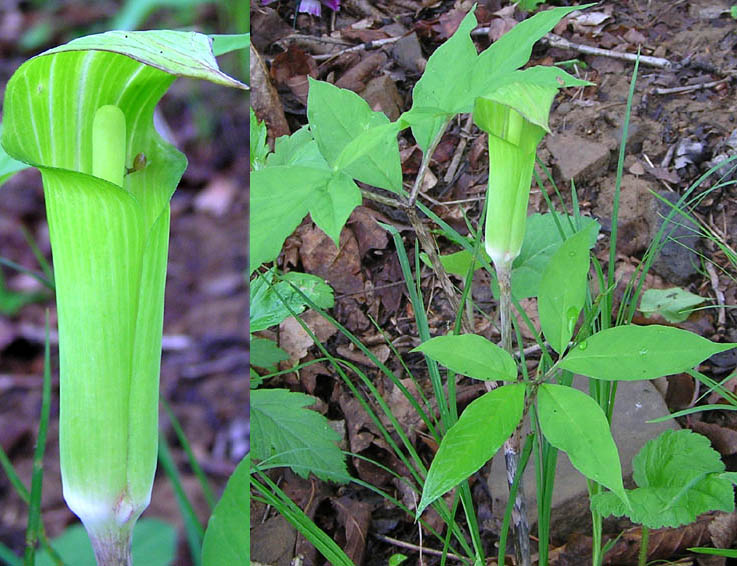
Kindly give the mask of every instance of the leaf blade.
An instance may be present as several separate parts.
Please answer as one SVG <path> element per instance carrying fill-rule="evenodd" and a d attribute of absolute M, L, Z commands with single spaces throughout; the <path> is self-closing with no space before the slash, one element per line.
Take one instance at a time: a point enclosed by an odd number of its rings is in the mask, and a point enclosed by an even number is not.
<path fill-rule="evenodd" d="M 621 466 L 617 449 L 611 434 L 609 424 L 603 411 L 592 398 L 572 387 L 546 383 L 540 386 L 538 393 L 538 411 L 541 429 L 551 445 L 567 453 L 573 466 L 585 476 L 605 486 L 618 495 L 623 501 L 627 501 L 622 479 Z"/>
<path fill-rule="evenodd" d="M 509 353 L 481 336 L 474 334 L 465 334 L 434 337 L 412 350 L 422 352 L 432 359 L 455 372 L 480 380 L 491 380 L 514 381 L 517 376 L 517 368 L 514 360 Z"/>
<path fill-rule="evenodd" d="M 627 325 L 607 329 L 594 334 L 565 356 L 559 363 L 560 367 L 592 378 L 604 380 L 632 380 L 651 379 L 688 370 L 712 355 L 737 347 L 734 343 L 721 344 L 715 343 L 693 333 L 676 328 L 657 325 L 643 326 Z"/>
<path fill-rule="evenodd" d="M 514 431 L 522 418 L 525 388 L 524 384 L 513 384 L 500 387 L 483 395 L 471 403 L 461 415 L 458 421 L 448 430 L 432 463 L 424 484 L 421 501 L 417 509 L 417 517 L 432 502 L 476 471 L 493 456 Z"/>

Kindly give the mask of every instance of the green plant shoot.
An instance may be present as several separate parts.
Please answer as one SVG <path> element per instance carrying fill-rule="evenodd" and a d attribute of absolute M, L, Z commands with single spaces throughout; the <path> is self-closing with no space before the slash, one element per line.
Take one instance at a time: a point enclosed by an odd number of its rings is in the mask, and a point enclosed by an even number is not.
<path fill-rule="evenodd" d="M 209 38 L 198 33 L 160 31 L 152 32 L 113 32 L 81 38 L 26 61 L 11 77 L 5 92 L 2 146 L 9 155 L 41 170 L 55 273 L 60 349 L 60 456 L 64 499 L 87 528 L 99 566 L 129 565 L 132 527 L 150 501 L 157 458 L 159 373 L 170 211 L 168 203 L 186 167 L 186 157 L 159 136 L 153 125 L 153 109 L 177 76 L 206 79 L 221 85 L 247 88 L 218 70 Z M 137 167 L 133 154 L 139 152 L 152 158 L 145 167 Z M 126 175 L 127 162 L 133 162 L 137 175 Z"/>

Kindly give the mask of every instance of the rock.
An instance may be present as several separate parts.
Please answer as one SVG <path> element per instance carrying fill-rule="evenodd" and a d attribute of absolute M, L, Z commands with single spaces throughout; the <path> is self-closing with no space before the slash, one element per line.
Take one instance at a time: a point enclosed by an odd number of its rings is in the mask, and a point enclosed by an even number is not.
<path fill-rule="evenodd" d="M 548 137 L 546 144 L 555 161 L 556 169 L 562 181 L 568 185 L 572 179 L 577 183 L 590 179 L 595 176 L 606 173 L 609 165 L 610 155 L 610 149 L 606 145 L 588 140 L 571 134 L 560 134 Z"/>
<path fill-rule="evenodd" d="M 666 239 L 659 253 L 652 263 L 652 270 L 668 282 L 680 286 L 686 285 L 693 276 L 699 273 L 698 269 L 700 262 L 695 249 L 699 240 L 699 227 L 688 219 L 677 213 L 668 225 L 664 235 Z M 650 237 L 654 239 L 664 220 L 672 210 L 671 206 L 659 200 L 654 209 Z M 679 197 L 676 193 L 661 191 L 657 193 L 672 203 L 678 202 Z"/>
<path fill-rule="evenodd" d="M 631 460 L 645 443 L 665 430 L 679 428 L 673 419 L 660 423 L 646 424 L 647 420 L 665 415 L 669 412 L 661 395 L 649 381 L 621 381 L 618 386 L 612 427 L 613 435 L 617 444 L 624 477 L 632 474 Z M 563 538 L 573 532 L 589 533 L 591 523 L 586 480 L 570 463 L 566 454 L 559 452 L 552 504 L 551 535 L 555 538 Z M 493 459 L 489 484 L 493 500 L 494 523 L 500 526 L 508 496 L 506 473 L 502 450 Z M 534 453 L 523 476 L 528 509 L 528 517 L 530 525 L 537 523 L 537 507 L 535 499 Z M 574 384 L 578 389 L 588 392 L 588 379 L 577 376 Z"/>
<path fill-rule="evenodd" d="M 658 223 L 654 213 L 656 209 L 656 199 L 651 192 L 651 184 L 642 179 L 632 175 L 624 175 L 622 179 L 618 217 L 618 228 L 617 243 L 618 251 L 626 255 L 632 255 L 642 251 L 649 245 L 652 233 L 652 227 Z M 599 219 L 605 230 L 610 231 L 611 227 L 615 185 L 615 180 L 612 175 L 602 181 L 594 212 Z"/>
<path fill-rule="evenodd" d="M 401 113 L 401 109 L 403 101 L 392 78 L 387 75 L 381 75 L 371 80 L 360 94 L 368 103 L 371 108 L 376 111 L 383 111 L 392 122 L 397 119 Z"/>

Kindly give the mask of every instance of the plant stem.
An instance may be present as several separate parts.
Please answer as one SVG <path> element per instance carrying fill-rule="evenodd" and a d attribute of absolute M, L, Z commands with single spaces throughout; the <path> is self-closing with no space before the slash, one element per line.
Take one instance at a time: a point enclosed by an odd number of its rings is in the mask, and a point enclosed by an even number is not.
<path fill-rule="evenodd" d="M 523 486 L 523 481 L 519 481 L 512 514 L 512 521 L 515 535 L 514 540 L 514 545 L 516 564 L 520 566 L 531 566 L 531 556 L 529 540 L 529 529 L 524 491 Z M 509 265 L 495 265 L 499 285 L 500 295 L 499 308 L 500 312 L 501 342 L 502 347 L 513 356 L 512 343 L 512 319 L 511 276 L 511 261 Z M 520 428 L 518 427 L 511 437 L 504 443 L 504 453 L 508 484 L 511 492 L 519 464 L 520 454 Z"/>
<path fill-rule="evenodd" d="M 640 550 L 638 558 L 638 566 L 646 566 L 648 553 L 649 533 L 649 528 L 643 525 L 642 527 L 641 542 Z"/>
<path fill-rule="evenodd" d="M 90 534 L 90 538 L 98 566 L 132 566 L 131 548 L 132 532 L 132 524 L 123 526 L 118 530 L 109 530 L 103 533 Z"/>

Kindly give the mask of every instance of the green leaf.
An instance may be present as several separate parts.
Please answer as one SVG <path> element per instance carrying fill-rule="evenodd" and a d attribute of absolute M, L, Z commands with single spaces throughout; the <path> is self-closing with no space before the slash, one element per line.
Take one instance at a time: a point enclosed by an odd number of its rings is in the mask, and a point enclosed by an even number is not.
<path fill-rule="evenodd" d="M 218 566 L 226 564 L 234 566 L 245 566 L 250 563 L 249 508 L 249 492 L 250 454 L 242 459 L 229 479 L 222 496 L 209 519 L 202 546 L 202 566 Z"/>
<path fill-rule="evenodd" d="M 290 136 L 283 136 L 276 140 L 274 153 L 267 156 L 267 168 L 253 171 L 251 177 L 250 273 L 262 263 L 274 260 L 280 252 L 284 242 L 309 212 L 314 222 L 338 245 L 341 230 L 353 209 L 361 203 L 360 191 L 351 178 L 344 173 L 332 170 L 321 153 L 308 128 L 304 127 Z"/>
<path fill-rule="evenodd" d="M 270 371 L 276 371 L 276 363 L 289 359 L 289 355 L 285 351 L 278 347 L 274 341 L 268 339 L 252 336 L 250 340 L 250 364 L 257 367 L 266 369 Z"/>
<path fill-rule="evenodd" d="M 253 458 L 260 461 L 260 468 L 287 466 L 303 478 L 307 478 L 310 472 L 314 473 L 318 478 L 342 483 L 350 480 L 343 455 L 336 443 L 339 439 L 338 434 L 331 429 L 326 418 L 315 411 L 303 408 L 314 403 L 314 398 L 300 393 L 295 393 L 282 389 L 260 389 L 251 391 L 251 453 Z"/>
<path fill-rule="evenodd" d="M 306 310 L 307 304 L 299 292 L 292 287 L 293 285 L 321 308 L 330 308 L 334 305 L 333 290 L 322 279 L 314 275 L 297 272 L 290 272 L 279 277 L 283 280 L 274 283 L 274 271 L 269 271 L 251 280 L 250 286 L 249 315 L 250 332 L 256 332 L 277 325 L 292 314 L 289 309 L 298 314 Z"/>
<path fill-rule="evenodd" d="M 472 254 L 466 249 L 449 254 L 439 255 L 440 261 L 447 273 L 462 276 L 466 275 L 473 261 Z M 420 258 L 426 266 L 431 267 L 431 262 L 427 253 L 421 252 Z M 483 265 L 477 261 L 474 264 L 474 271 L 480 269 Z"/>
<path fill-rule="evenodd" d="M 383 146 L 396 140 L 396 137 L 401 128 L 399 122 L 390 122 L 381 125 L 370 127 L 354 138 L 343 148 L 335 161 L 335 167 L 342 170 L 350 169 L 353 164 L 360 163 L 361 159 L 371 155 L 376 151 L 381 150 Z"/>
<path fill-rule="evenodd" d="M 269 148 L 267 142 L 267 130 L 264 122 L 259 122 L 252 107 L 250 109 L 250 151 L 249 156 L 251 169 L 262 169 L 265 163 L 266 158 L 269 153 Z"/>
<path fill-rule="evenodd" d="M 647 442 L 633 460 L 633 478 L 638 487 L 627 491 L 631 509 L 627 508 L 614 493 L 599 494 L 592 499 L 592 507 L 604 515 L 628 516 L 632 520 L 650 528 L 675 527 L 695 521 L 698 515 L 713 510 L 734 511 L 733 478 L 722 473 L 725 468 L 719 454 L 712 449 L 708 438 L 688 430 L 668 431 Z"/>
<path fill-rule="evenodd" d="M 175 557 L 176 545 L 176 529 L 171 525 L 160 520 L 145 518 L 138 521 L 134 529 L 131 549 L 133 561 L 137 566 L 168 566 L 172 564 Z M 96 566 L 97 564 L 87 533 L 82 525 L 77 524 L 67 528 L 57 537 L 50 542 L 52 546 L 62 558 L 66 564 L 77 566 Z M 41 548 L 37 553 L 36 566 L 56 566 L 56 562 Z"/>
<path fill-rule="evenodd" d="M 211 34 L 209 36 L 212 41 L 213 48 L 213 52 L 216 57 L 236 50 L 249 48 L 250 42 L 250 33 L 244 33 L 242 34 Z"/>
<path fill-rule="evenodd" d="M 690 308 L 698 305 L 707 300 L 702 297 L 677 287 L 668 289 L 651 289 L 647 290 L 643 293 L 639 309 L 648 318 L 654 314 L 661 314 L 668 322 L 677 323 L 685 321 L 691 313 Z"/>
<path fill-rule="evenodd" d="M 491 458 L 511 435 L 519 424 L 523 413 L 525 388 L 525 384 L 509 384 L 486 393 L 468 405 L 456 423 L 448 430 L 432 463 L 424 484 L 421 501 L 417 510 L 417 517 L 431 503 L 474 473 Z"/>
<path fill-rule="evenodd" d="M 94 51 L 107 51 L 121 54 L 175 76 L 202 79 L 225 86 L 247 89 L 246 85 L 219 70 L 217 62 L 212 51 L 211 41 L 207 36 L 193 32 L 163 30 L 135 32 L 117 30 L 94 35 L 85 36 L 44 52 L 40 56 L 65 52 Z"/>
<path fill-rule="evenodd" d="M 471 74 L 472 78 L 471 92 L 478 96 L 482 96 L 494 90 L 499 78 L 518 69 L 528 62 L 531 55 L 533 45 L 554 27 L 564 17 L 573 11 L 584 9 L 594 4 L 588 4 L 579 6 L 553 8 L 539 13 L 517 24 L 478 56 Z"/>
<path fill-rule="evenodd" d="M 479 93 L 481 97 L 510 107 L 517 111 L 527 120 L 549 132 L 548 117 L 553 100 L 561 87 L 568 86 L 584 86 L 592 83 L 577 79 L 559 68 L 548 66 L 538 66 L 520 71 L 515 71 L 504 76 L 497 77 L 487 91 Z"/>
<path fill-rule="evenodd" d="M 465 334 L 434 337 L 428 340 L 413 350 L 422 352 L 432 359 L 457 373 L 481 380 L 490 380 L 513 381 L 517 378 L 517 368 L 514 360 L 509 353 L 483 337 L 475 334 Z"/>
<path fill-rule="evenodd" d="M 314 195 L 320 192 L 325 193 L 332 176 L 330 171 L 298 166 L 270 166 L 264 169 L 252 171 L 250 178 L 251 201 L 250 232 L 250 273 L 263 263 L 276 259 L 286 239 L 297 227 L 309 211 Z"/>
<path fill-rule="evenodd" d="M 609 423 L 602 409 L 591 397 L 572 387 L 552 384 L 542 384 L 538 391 L 538 412 L 541 428 L 546 439 L 555 447 L 566 452 L 573 466 L 585 476 L 603 485 L 619 495 L 622 500 L 626 501 L 618 452 L 610 431 Z"/>
<path fill-rule="evenodd" d="M 588 282 L 590 234 L 595 225 L 591 224 L 587 228 L 568 238 L 552 257 L 542 276 L 538 300 L 538 309 L 542 331 L 551 347 L 559 354 L 566 350 L 585 300 Z"/>
<path fill-rule="evenodd" d="M 713 449 L 707 437 L 685 429 L 676 431 L 669 430 L 662 433 L 657 437 L 647 442 L 632 460 L 633 478 L 638 487 L 682 487 L 709 473 L 720 473 L 726 469 L 718 452 Z"/>
<path fill-rule="evenodd" d="M 473 8 L 464 18 L 455 33 L 430 56 L 422 76 L 413 88 L 413 101 L 411 113 L 421 108 L 439 109 L 446 113 L 446 116 L 422 120 L 412 125 L 412 133 L 417 143 L 423 151 L 427 151 L 432 141 L 437 135 L 447 120 L 460 111 L 470 111 L 474 97 L 469 97 L 472 69 L 478 55 L 470 34 L 477 24 Z"/>
<path fill-rule="evenodd" d="M 333 241 L 338 248 L 341 230 L 347 221 L 352 211 L 362 203 L 362 197 L 359 189 L 353 180 L 349 175 L 338 172 L 329 179 L 326 185 L 320 187 L 311 194 L 311 199 L 309 203 L 309 209 L 312 219 Z"/>
<path fill-rule="evenodd" d="M 569 225 L 569 221 L 574 218 L 556 213 L 534 214 L 527 219 L 526 231 L 521 250 L 519 255 L 513 264 L 512 279 L 512 294 L 519 300 L 529 297 L 538 296 L 540 283 L 543 273 L 551 258 L 563 243 L 554 218 L 557 218 L 564 232 L 568 236 L 572 235 L 572 231 Z M 582 217 L 581 231 L 586 231 L 590 236 L 589 249 L 595 245 L 600 226 L 592 217 Z"/>
<path fill-rule="evenodd" d="M 733 343 L 718 344 L 710 341 L 696 334 L 676 328 L 657 325 L 644 326 L 626 325 L 603 330 L 593 335 L 567 354 L 559 363 L 559 367 L 593 378 L 612 381 L 617 380 L 629 381 L 655 378 L 682 372 L 692 368 L 714 354 L 732 349 L 737 345 Z"/>
<path fill-rule="evenodd" d="M 402 192 L 402 178 L 399 152 L 396 136 L 399 127 L 391 124 L 384 113 L 371 110 L 367 102 L 354 92 L 339 88 L 326 82 L 310 79 L 307 114 L 311 131 L 324 157 L 331 166 L 341 168 L 344 172 L 362 182 L 396 192 Z M 344 158 L 340 159 L 344 150 L 349 151 Z M 350 143 L 360 137 L 360 141 L 353 145 Z"/>
<path fill-rule="evenodd" d="M 439 256 L 441 263 L 448 273 L 465 277 L 470 267 L 473 260 L 471 252 L 465 249 L 458 252 Z M 479 255 L 485 258 L 488 263 L 492 262 L 488 255 L 481 246 L 478 250 Z M 422 252 L 421 257 L 422 261 L 431 268 L 431 263 L 426 253 Z M 474 271 L 482 268 L 484 264 L 478 258 L 474 265 Z"/>
<path fill-rule="evenodd" d="M 322 155 L 312 135 L 308 126 L 304 126 L 289 136 L 281 136 L 275 140 L 274 152 L 267 157 L 267 166 L 275 166 L 299 165 L 329 172 L 333 172 L 325 159 Z"/>

